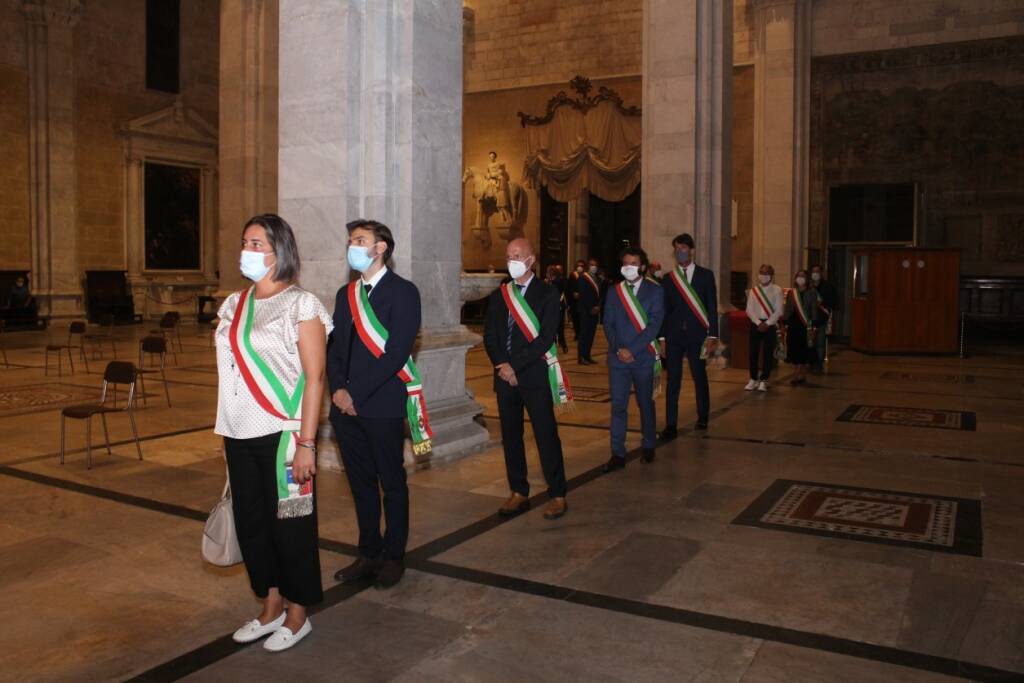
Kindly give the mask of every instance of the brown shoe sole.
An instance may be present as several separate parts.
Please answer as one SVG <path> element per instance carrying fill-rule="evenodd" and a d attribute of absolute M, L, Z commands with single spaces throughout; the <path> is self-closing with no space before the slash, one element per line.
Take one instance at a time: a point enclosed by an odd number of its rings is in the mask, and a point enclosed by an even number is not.
<path fill-rule="evenodd" d="M 513 517 L 526 512 L 530 509 L 530 502 L 527 500 L 516 508 L 512 510 L 508 510 L 504 508 L 499 509 L 498 515 L 504 517 Z"/>
<path fill-rule="evenodd" d="M 568 510 L 568 508 L 566 505 L 560 512 L 554 513 L 544 512 L 543 518 L 549 520 L 555 520 L 560 518 L 564 516 Z"/>

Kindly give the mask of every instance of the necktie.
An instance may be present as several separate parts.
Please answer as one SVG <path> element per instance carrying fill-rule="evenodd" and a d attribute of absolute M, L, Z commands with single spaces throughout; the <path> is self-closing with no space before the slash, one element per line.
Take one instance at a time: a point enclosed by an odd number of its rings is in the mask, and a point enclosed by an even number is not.
<path fill-rule="evenodd" d="M 507 328 L 506 349 L 509 354 L 511 354 L 512 332 L 515 324 L 515 320 L 509 311 L 507 322 Z M 519 287 L 521 294 L 524 289 L 523 285 L 515 285 Z"/>

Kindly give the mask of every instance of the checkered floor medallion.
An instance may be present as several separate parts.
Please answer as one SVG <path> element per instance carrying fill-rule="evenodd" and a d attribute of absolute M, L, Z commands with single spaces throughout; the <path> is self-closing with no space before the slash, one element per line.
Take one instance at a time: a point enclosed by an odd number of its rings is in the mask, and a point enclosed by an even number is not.
<path fill-rule="evenodd" d="M 597 387 L 580 386 L 576 384 L 571 385 L 574 399 L 583 402 L 606 403 L 610 402 L 610 395 L 608 389 Z"/>
<path fill-rule="evenodd" d="M 968 384 L 975 384 L 975 377 L 971 375 L 918 372 L 888 371 L 881 374 L 882 379 L 925 383 Z"/>
<path fill-rule="evenodd" d="M 982 545 L 980 501 L 974 500 L 788 480 L 778 480 L 734 520 L 734 524 L 893 545 L 899 545 L 943 552 L 981 556 Z"/>
<path fill-rule="evenodd" d="M 38 384 L 9 387 L 0 390 L 0 416 L 11 416 L 53 410 L 67 406 L 98 401 L 100 397 L 100 390 L 72 385 L 56 383 L 52 384 Z"/>
<path fill-rule="evenodd" d="M 898 426 L 919 427 L 971 431 L 976 431 L 976 414 L 972 412 L 949 410 L 937 410 L 922 408 L 879 406 L 853 404 L 836 418 L 836 421 Z"/>

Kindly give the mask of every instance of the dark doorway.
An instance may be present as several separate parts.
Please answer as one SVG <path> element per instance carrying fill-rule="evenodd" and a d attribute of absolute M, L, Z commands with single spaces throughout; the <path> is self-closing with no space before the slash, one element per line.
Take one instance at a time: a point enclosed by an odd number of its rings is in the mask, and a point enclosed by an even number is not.
<path fill-rule="evenodd" d="M 145 210 L 145 269 L 150 270 L 199 270 L 201 253 L 200 224 L 200 172 L 198 168 L 174 166 L 146 162 L 145 167 Z"/>
<path fill-rule="evenodd" d="M 600 266 L 609 274 L 617 273 L 619 253 L 626 247 L 639 245 L 640 229 L 640 206 L 641 188 L 639 184 L 630 196 L 619 202 L 608 202 L 591 193 L 589 205 L 589 257 L 598 259 Z"/>
<path fill-rule="evenodd" d="M 540 256 L 541 274 L 548 265 L 560 265 L 567 269 L 568 204 L 552 198 L 545 187 L 541 187 L 539 192 L 540 202 Z"/>

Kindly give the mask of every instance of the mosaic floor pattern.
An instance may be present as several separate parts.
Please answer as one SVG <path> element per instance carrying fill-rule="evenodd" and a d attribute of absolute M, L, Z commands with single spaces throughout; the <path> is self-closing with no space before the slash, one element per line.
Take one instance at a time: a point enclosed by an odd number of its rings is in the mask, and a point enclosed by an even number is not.
<path fill-rule="evenodd" d="M 837 417 L 836 421 L 901 426 L 976 431 L 976 414 L 972 412 L 906 407 L 898 407 L 852 404 Z"/>
<path fill-rule="evenodd" d="M 925 549 L 935 551 L 981 556 L 982 551 L 981 502 L 976 500 L 789 480 L 777 480 L 753 503 L 734 520 L 733 524 Z"/>
<path fill-rule="evenodd" d="M 53 384 L 36 384 L 8 387 L 0 390 L 0 416 L 11 416 L 57 409 L 76 404 L 99 401 L 101 390 L 73 385 L 55 383 Z"/>

